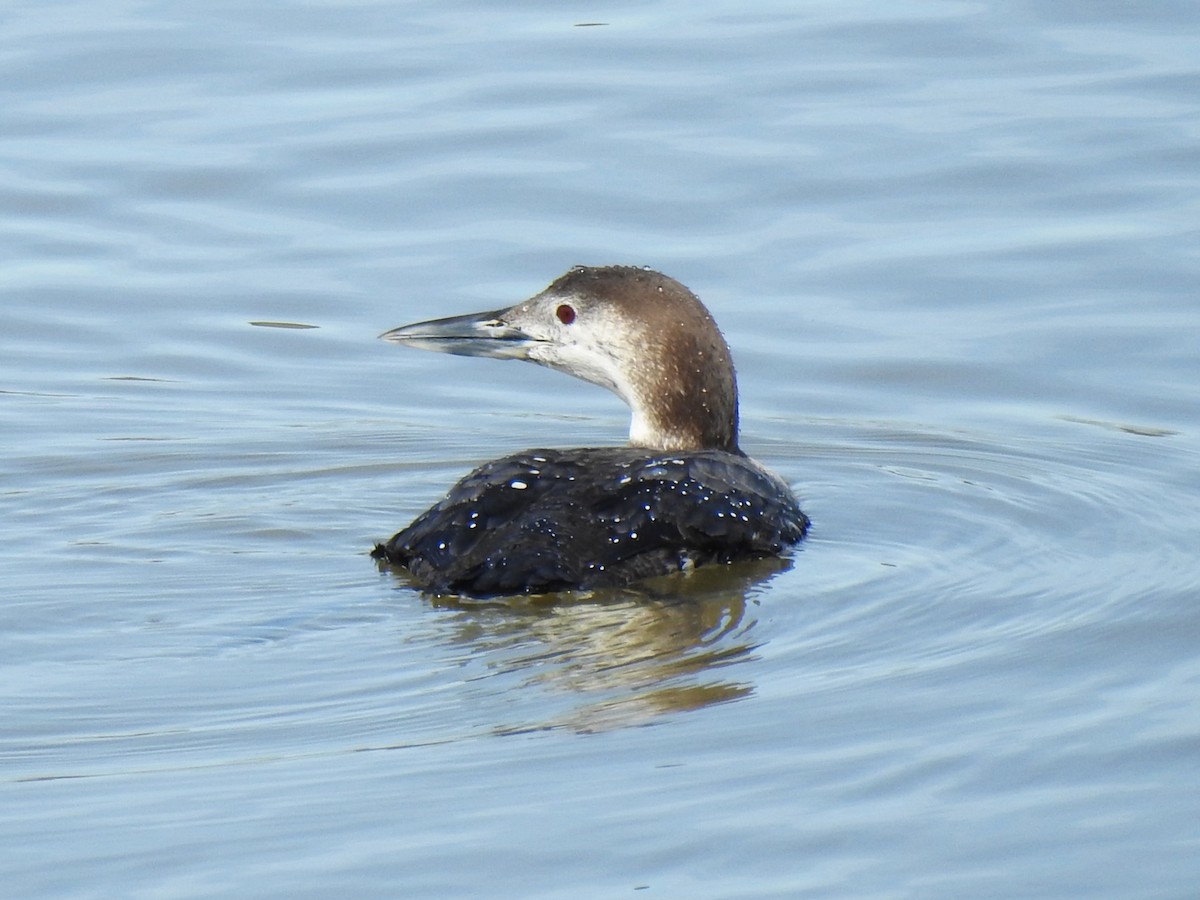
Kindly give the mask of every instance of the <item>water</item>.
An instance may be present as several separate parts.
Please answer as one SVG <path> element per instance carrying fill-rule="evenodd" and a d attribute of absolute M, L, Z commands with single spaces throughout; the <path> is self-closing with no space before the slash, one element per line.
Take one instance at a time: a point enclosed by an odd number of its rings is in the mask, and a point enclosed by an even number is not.
<path fill-rule="evenodd" d="M 18 4 L 5 15 L 0 142 L 0 673 L 0 873 L 12 896 L 138 896 L 1191 897 L 1200 878 L 1199 362 L 1200 15 L 1192 4 L 786 4 L 422 5 L 359 4 Z M 461 605 L 419 597 L 364 556 L 478 461 L 526 446 L 617 443 L 628 424 L 616 398 L 534 367 L 406 352 L 373 339 L 395 324 L 513 303 L 575 263 L 650 263 L 696 289 L 726 332 L 740 369 L 744 447 L 794 484 L 815 524 L 811 537 L 786 563 L 712 573 L 648 596 L 619 594 L 584 603 Z"/>

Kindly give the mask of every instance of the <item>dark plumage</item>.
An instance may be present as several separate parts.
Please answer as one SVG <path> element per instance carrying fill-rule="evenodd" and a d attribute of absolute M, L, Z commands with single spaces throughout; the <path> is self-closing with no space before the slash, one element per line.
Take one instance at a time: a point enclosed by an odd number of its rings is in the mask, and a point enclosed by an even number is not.
<path fill-rule="evenodd" d="M 407 568 L 415 581 L 433 592 L 481 596 L 608 587 L 709 563 L 775 555 L 802 538 L 809 523 L 784 484 L 743 455 L 715 450 L 664 453 L 635 448 L 620 447 L 564 450 L 530 450 L 487 463 L 458 482 L 444 499 L 385 544 L 377 545 L 372 556 Z"/>

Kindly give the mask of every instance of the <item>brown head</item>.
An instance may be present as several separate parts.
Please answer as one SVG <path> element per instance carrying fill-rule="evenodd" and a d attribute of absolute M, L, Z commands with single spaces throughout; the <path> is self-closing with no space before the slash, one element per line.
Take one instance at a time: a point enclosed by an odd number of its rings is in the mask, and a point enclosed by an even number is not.
<path fill-rule="evenodd" d="M 736 452 L 738 423 L 736 378 L 729 349 L 707 309 L 684 285 L 660 273 L 635 267 L 579 267 L 573 268 L 535 296 L 508 309 L 414 324 L 386 332 L 382 338 L 422 348 L 466 355 L 524 359 L 571 374 L 614 391 L 626 401 L 632 410 L 630 444 L 664 450 L 719 449 Z"/>

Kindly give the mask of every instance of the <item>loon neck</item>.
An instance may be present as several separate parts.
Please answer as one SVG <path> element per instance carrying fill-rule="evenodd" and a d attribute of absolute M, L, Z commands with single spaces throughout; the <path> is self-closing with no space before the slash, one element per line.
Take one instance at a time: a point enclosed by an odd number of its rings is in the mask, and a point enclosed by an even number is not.
<path fill-rule="evenodd" d="M 620 392 L 631 408 L 630 445 L 653 449 L 685 451 L 707 449 L 736 451 L 738 444 L 738 405 L 735 372 L 725 343 L 714 324 L 711 329 L 680 329 L 652 334 L 640 348 L 636 360 L 630 363 L 628 388 Z"/>
<path fill-rule="evenodd" d="M 654 422 L 635 410 L 632 418 L 629 436 L 629 446 L 664 451 L 691 451 L 714 449 L 735 453 L 739 452 L 736 437 L 725 437 L 720 433 L 707 433 L 692 427 L 666 424 Z"/>

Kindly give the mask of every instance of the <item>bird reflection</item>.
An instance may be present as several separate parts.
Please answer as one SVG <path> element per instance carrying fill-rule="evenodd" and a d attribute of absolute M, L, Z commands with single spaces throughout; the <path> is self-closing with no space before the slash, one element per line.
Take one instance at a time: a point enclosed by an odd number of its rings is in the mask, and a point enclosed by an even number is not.
<path fill-rule="evenodd" d="M 739 665 L 752 658 L 758 644 L 751 637 L 755 624 L 753 596 L 775 575 L 791 566 L 787 559 L 770 558 L 658 578 L 624 589 L 475 601 L 456 596 L 428 597 L 434 607 L 458 612 L 453 635 L 484 674 L 469 680 L 490 694 L 497 686 L 495 679 L 514 681 L 522 689 L 539 688 L 533 720 L 494 725 L 495 732 L 505 734 L 559 728 L 588 732 L 649 723 L 660 717 L 740 699 L 754 692 L 749 679 L 737 677 Z M 528 696 L 500 706 L 526 708 Z"/>

